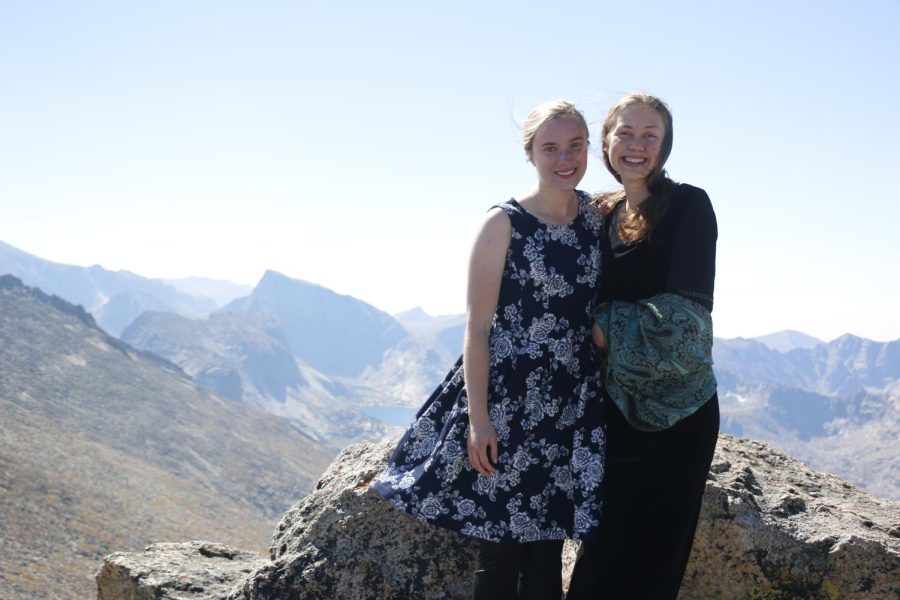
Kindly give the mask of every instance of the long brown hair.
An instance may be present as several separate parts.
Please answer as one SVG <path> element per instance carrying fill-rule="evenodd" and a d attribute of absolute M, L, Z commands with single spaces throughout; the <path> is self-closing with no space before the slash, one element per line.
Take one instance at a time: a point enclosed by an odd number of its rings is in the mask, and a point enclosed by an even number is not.
<path fill-rule="evenodd" d="M 630 106 L 639 105 L 648 107 L 656 111 L 663 121 L 664 131 L 657 163 L 648 178 L 647 185 L 650 195 L 639 207 L 618 223 L 617 233 L 622 240 L 636 240 L 648 234 L 662 218 L 668 206 L 668 200 L 675 186 L 664 168 L 672 149 L 674 136 L 672 114 L 663 100 L 649 94 L 636 92 L 625 96 L 610 108 L 602 128 L 601 137 L 601 151 L 605 166 L 615 179 L 621 183 L 621 177 L 613 167 L 609 159 L 609 135 L 621 111 Z M 602 214 L 607 215 L 611 214 L 619 203 L 625 199 L 625 190 L 621 190 L 598 196 Z"/>

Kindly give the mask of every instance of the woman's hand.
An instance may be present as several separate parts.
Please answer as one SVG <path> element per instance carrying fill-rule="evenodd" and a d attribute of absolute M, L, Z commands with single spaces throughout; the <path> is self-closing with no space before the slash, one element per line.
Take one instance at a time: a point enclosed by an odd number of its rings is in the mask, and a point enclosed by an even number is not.
<path fill-rule="evenodd" d="M 468 454 L 471 465 L 482 475 L 489 476 L 495 472 L 498 453 L 498 444 L 496 432 L 489 419 L 485 418 L 477 419 L 470 419 L 468 442 Z"/>
<path fill-rule="evenodd" d="M 592 329 L 592 337 L 595 344 L 600 350 L 607 351 L 608 349 L 608 344 L 604 334 L 601 328 L 595 323 Z"/>

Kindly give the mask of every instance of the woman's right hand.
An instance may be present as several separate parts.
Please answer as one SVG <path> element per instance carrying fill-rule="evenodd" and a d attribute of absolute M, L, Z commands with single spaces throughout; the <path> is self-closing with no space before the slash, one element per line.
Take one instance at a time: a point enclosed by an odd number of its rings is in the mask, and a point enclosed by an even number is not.
<path fill-rule="evenodd" d="M 470 419 L 468 442 L 468 454 L 471 465 L 482 475 L 489 476 L 495 472 L 498 452 L 498 444 L 496 432 L 489 419 L 485 417 L 481 419 Z"/>
<path fill-rule="evenodd" d="M 608 351 L 608 343 L 602 329 L 595 323 L 592 329 L 592 338 L 596 346 L 602 351 Z"/>

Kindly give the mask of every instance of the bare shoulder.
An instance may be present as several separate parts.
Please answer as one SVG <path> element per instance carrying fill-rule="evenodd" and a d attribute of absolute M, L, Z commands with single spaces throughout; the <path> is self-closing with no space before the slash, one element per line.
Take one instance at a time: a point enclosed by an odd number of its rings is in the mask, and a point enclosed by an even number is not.
<path fill-rule="evenodd" d="M 512 233 L 512 226 L 510 218 L 505 211 L 498 207 L 493 207 L 485 216 L 476 234 L 472 248 L 470 262 L 470 269 L 479 270 L 483 267 L 491 268 L 500 265 L 501 269 L 511 241 Z"/>
<path fill-rule="evenodd" d="M 484 238 L 497 239 L 510 238 L 512 226 L 510 218 L 504 210 L 498 206 L 494 206 L 486 214 L 479 228 L 477 238 L 480 239 Z"/>

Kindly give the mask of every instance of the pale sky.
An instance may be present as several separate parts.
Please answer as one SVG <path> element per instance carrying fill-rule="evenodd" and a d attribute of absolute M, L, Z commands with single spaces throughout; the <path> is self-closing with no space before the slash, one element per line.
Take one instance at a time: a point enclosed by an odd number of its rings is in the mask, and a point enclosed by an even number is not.
<path fill-rule="evenodd" d="M 599 127 L 610 103 L 631 90 L 649 91 L 668 101 L 675 118 L 675 146 L 667 168 L 673 178 L 707 189 L 718 215 L 719 235 L 714 321 L 718 337 L 754 336 L 791 328 L 828 340 L 847 332 L 882 341 L 900 338 L 898 173 L 900 169 L 900 1 L 606 2 L 470 2 L 218 1 L 0 2 L 0 240 L 50 261 L 128 270 L 149 277 L 205 276 L 254 285 L 267 268 L 323 285 L 393 313 L 418 305 L 434 315 L 464 311 L 466 262 L 474 230 L 490 205 L 530 190 L 536 179 L 522 152 L 518 124 L 535 104 L 561 96 L 581 106 L 592 125 L 591 164 L 580 188 L 594 192 L 614 186 L 597 153 Z"/>

